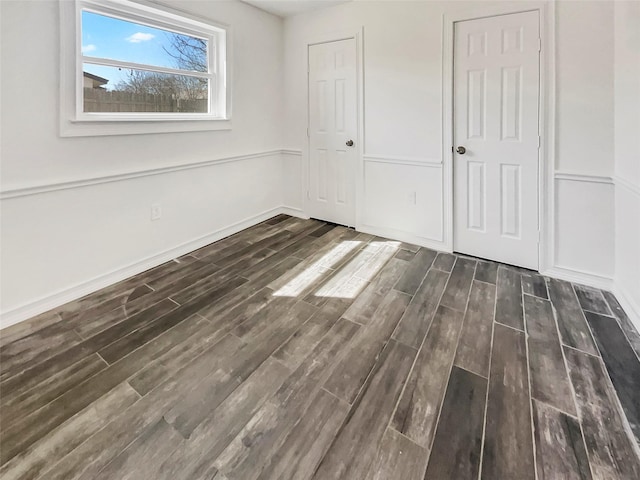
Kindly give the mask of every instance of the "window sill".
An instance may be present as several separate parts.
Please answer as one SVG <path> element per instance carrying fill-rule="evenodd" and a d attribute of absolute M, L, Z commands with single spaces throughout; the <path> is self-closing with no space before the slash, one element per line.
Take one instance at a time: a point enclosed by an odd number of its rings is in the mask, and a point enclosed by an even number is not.
<path fill-rule="evenodd" d="M 232 130 L 231 119 L 222 119 L 209 116 L 203 116 L 199 118 L 184 117 L 160 118 L 154 117 L 142 118 L 136 114 L 135 118 L 109 117 L 102 116 L 94 118 L 85 118 L 69 120 L 61 120 L 60 136 L 65 137 L 131 135 L 167 133 L 174 133 L 202 131 Z"/>

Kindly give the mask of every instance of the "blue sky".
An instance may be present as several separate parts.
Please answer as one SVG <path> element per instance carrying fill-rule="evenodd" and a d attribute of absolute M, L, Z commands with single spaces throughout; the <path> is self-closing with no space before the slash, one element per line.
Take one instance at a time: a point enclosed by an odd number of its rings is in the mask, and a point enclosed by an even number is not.
<path fill-rule="evenodd" d="M 82 48 L 85 55 L 96 57 L 120 60 L 166 67 L 175 67 L 175 60 L 163 50 L 163 46 L 170 50 L 170 32 L 89 12 L 83 10 L 82 19 Z M 126 77 L 126 72 L 116 68 L 85 64 L 83 70 L 110 80 L 106 88 L 111 88 L 122 79 Z"/>

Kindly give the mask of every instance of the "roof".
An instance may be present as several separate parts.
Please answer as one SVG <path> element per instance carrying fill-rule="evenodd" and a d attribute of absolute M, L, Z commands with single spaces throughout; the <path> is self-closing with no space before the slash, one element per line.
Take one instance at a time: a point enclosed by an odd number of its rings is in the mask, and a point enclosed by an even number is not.
<path fill-rule="evenodd" d="M 83 76 L 91 79 L 101 83 L 101 84 L 105 84 L 109 82 L 109 80 L 99 76 L 86 72 L 83 71 Z"/>

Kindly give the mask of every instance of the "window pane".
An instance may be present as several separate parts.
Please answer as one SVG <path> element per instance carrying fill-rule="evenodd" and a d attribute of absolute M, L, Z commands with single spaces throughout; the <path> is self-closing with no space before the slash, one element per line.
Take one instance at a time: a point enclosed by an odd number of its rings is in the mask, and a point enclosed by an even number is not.
<path fill-rule="evenodd" d="M 118 112 L 148 112 L 185 113 L 208 113 L 208 79 L 179 75 L 164 74 L 146 71 L 84 64 L 83 74 L 84 92 L 83 111 L 107 113 Z"/>
<path fill-rule="evenodd" d="M 208 44 L 206 40 L 151 27 L 82 10 L 82 53 L 89 56 L 144 64 L 162 67 L 167 67 L 202 72 L 208 72 L 207 52 Z"/>

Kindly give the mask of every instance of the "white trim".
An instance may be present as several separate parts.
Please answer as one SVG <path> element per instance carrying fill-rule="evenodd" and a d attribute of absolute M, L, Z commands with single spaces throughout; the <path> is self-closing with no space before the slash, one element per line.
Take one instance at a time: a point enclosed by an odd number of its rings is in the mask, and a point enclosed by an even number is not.
<path fill-rule="evenodd" d="M 541 47 L 540 64 L 539 129 L 541 140 L 541 147 L 539 151 L 539 228 L 541 233 L 539 251 L 539 269 L 544 270 L 554 263 L 554 197 L 553 181 L 555 158 L 555 115 L 556 109 L 555 86 L 555 68 L 556 60 L 555 29 L 556 7 L 555 2 L 524 1 L 494 6 L 479 3 L 472 8 L 464 12 L 443 15 L 442 59 L 442 119 L 443 133 L 442 137 L 443 169 L 443 237 L 448 249 L 453 249 L 453 151 L 453 77 L 454 23 L 462 21 L 531 11 L 539 11 Z"/>
<path fill-rule="evenodd" d="M 375 155 L 365 154 L 363 158 L 365 162 L 382 163 L 405 165 L 421 167 L 429 167 L 442 168 L 443 165 L 441 159 L 430 158 L 408 157 L 384 155 Z"/>
<path fill-rule="evenodd" d="M 561 266 L 555 266 L 540 272 L 543 275 L 571 282 L 609 291 L 613 288 L 614 284 L 613 278 L 589 272 Z"/>
<path fill-rule="evenodd" d="M 616 298 L 638 332 L 640 332 L 640 305 L 635 302 L 633 298 L 626 289 L 620 287 L 619 283 L 615 282 L 612 292 Z"/>
<path fill-rule="evenodd" d="M 354 39 L 356 44 L 356 73 L 357 123 L 357 130 L 355 142 L 356 158 L 355 174 L 356 178 L 355 210 L 354 228 L 360 232 L 360 222 L 363 217 L 364 189 L 364 158 L 363 160 L 365 138 L 364 133 L 364 48 L 363 44 L 364 32 L 364 26 L 323 33 L 309 38 L 304 42 L 305 49 L 306 87 L 306 106 L 307 132 L 310 126 L 309 89 L 309 47 L 315 45 L 350 39 Z M 305 212 L 309 211 L 309 199 L 307 193 L 310 187 L 310 136 L 307 135 L 303 153 L 307 155 L 302 168 L 303 184 L 303 208 Z"/>
<path fill-rule="evenodd" d="M 586 174 L 580 174 L 565 172 L 555 172 L 554 177 L 556 181 L 560 180 L 565 181 L 570 181 L 588 183 L 594 183 L 614 185 L 614 178 L 607 176 L 601 176 Z"/>
<path fill-rule="evenodd" d="M 41 194 L 62 190 L 72 189 L 95 185 L 128 180 L 143 177 L 170 173 L 197 168 L 202 168 L 227 163 L 244 161 L 252 159 L 276 156 L 285 153 L 283 150 L 271 150 L 267 151 L 197 162 L 169 166 L 110 175 L 80 179 L 48 184 L 32 185 L 10 188 L 4 190 L 0 192 L 0 200 L 16 198 L 32 195 Z"/>
<path fill-rule="evenodd" d="M 283 155 L 298 156 L 302 156 L 303 154 L 302 150 L 298 149 L 286 148 L 288 149 L 282 149 L 281 152 Z"/>
<path fill-rule="evenodd" d="M 621 187 L 637 196 L 640 196 L 640 186 L 636 184 L 629 180 L 619 176 L 615 176 L 613 179 L 616 187 L 620 186 Z"/>
<path fill-rule="evenodd" d="M 60 306 L 123 280 L 193 251 L 255 225 L 281 213 L 292 214 L 293 209 L 285 207 L 276 207 L 240 221 L 206 235 L 184 243 L 154 255 L 73 286 L 42 297 L 2 313 L 2 320 L 0 328 L 5 328 Z"/>
<path fill-rule="evenodd" d="M 303 219 L 307 219 L 311 218 L 301 209 L 296 207 L 285 206 L 282 206 L 280 210 L 281 210 L 280 213 L 284 214 Z"/>
<path fill-rule="evenodd" d="M 414 233 L 396 229 L 365 224 L 360 224 L 356 231 L 366 233 L 409 243 L 438 251 L 452 252 L 445 243 L 438 239 L 417 235 Z"/>

